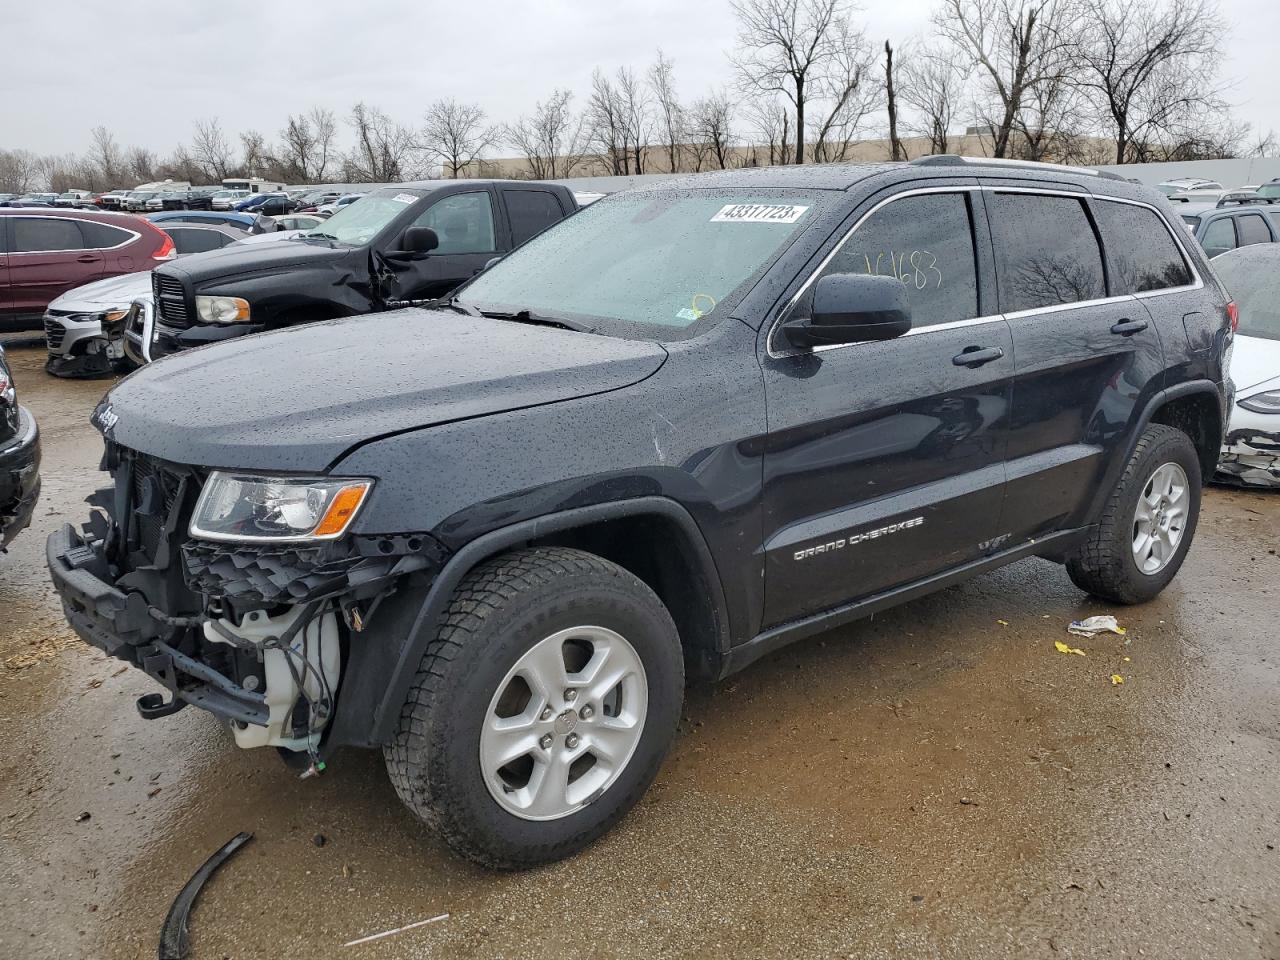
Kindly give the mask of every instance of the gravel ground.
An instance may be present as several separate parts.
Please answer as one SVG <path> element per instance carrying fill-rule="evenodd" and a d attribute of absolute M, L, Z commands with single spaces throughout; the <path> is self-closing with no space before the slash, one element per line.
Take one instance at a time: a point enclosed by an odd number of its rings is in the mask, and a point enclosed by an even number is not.
<path fill-rule="evenodd" d="M 340 752 L 323 778 L 301 782 L 269 752 L 239 752 L 214 720 L 194 709 L 157 723 L 140 720 L 132 703 L 153 684 L 76 641 L 63 621 L 43 567 L 43 539 L 59 522 L 81 520 L 101 450 L 86 416 L 107 384 L 56 381 L 42 373 L 39 349 L 12 351 L 19 390 L 43 428 L 45 492 L 34 524 L 0 560 L 0 720 L 10 732 L 0 750 L 0 957 L 151 958 L 169 901 L 204 858 L 241 829 L 256 836 L 207 886 L 193 915 L 193 958 L 641 957 L 1027 957 L 1280 958 L 1280 613 L 1280 495 L 1209 490 L 1197 539 L 1181 575 L 1156 603 L 1112 609 L 1075 591 L 1059 566 L 1031 560 L 778 653 L 723 683 L 690 690 L 679 740 L 655 787 L 615 832 L 574 860 L 527 874 L 487 874 L 452 857 L 398 804 L 375 753 Z M 1129 629 L 1126 637 L 1068 638 L 1069 620 L 1110 611 Z M 449 918 L 358 947 L 345 942 L 443 913 Z M 1057 653 L 1053 641 L 1070 639 L 1086 657 Z"/>

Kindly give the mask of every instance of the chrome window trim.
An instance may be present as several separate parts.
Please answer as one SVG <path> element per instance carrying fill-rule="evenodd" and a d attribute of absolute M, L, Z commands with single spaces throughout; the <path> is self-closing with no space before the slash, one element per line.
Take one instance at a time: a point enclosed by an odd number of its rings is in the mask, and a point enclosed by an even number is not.
<path fill-rule="evenodd" d="M 808 276 L 797 291 L 777 313 L 767 335 L 766 350 L 769 358 L 778 359 L 853 347 L 869 341 L 776 351 L 773 345 L 774 338 L 784 318 L 849 239 L 870 216 L 897 200 L 913 196 L 942 193 L 982 192 L 987 193 L 1022 193 L 1071 197 L 1076 199 L 1118 203 L 1141 207 L 1154 213 L 1172 239 L 1193 279 L 1192 284 L 1063 304 L 914 327 L 904 337 L 988 323 L 998 320 L 1013 320 L 1046 313 L 1150 298 L 1202 289 L 1204 284 L 1201 274 L 1182 241 L 1171 228 L 1156 206 L 1146 201 L 1098 195 L 1082 190 L 1068 190 L 1037 186 L 978 184 L 959 184 L 913 189 L 894 194 L 876 203 L 859 218 Z"/>
<path fill-rule="evenodd" d="M 141 233 L 116 224 L 109 224 L 94 220 L 89 221 L 84 218 L 71 216 L 26 216 L 19 214 L 12 219 L 49 220 L 59 220 L 70 221 L 78 224 L 82 222 L 91 222 L 130 234 L 129 238 L 116 245 L 109 247 L 86 246 L 78 248 L 67 248 L 54 250 L 24 251 L 8 252 L 8 256 L 45 255 L 43 254 L 116 250 L 129 244 L 141 237 Z M 16 223 L 15 225 L 14 241 L 16 245 Z"/>

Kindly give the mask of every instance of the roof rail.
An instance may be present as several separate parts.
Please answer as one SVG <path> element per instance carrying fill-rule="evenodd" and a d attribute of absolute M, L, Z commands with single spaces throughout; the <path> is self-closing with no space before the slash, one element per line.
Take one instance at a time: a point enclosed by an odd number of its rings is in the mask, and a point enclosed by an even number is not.
<path fill-rule="evenodd" d="M 1106 179 L 1125 181 L 1125 178 L 1113 172 L 1084 167 L 1075 167 L 1061 164 L 1002 158 L 969 157 L 947 154 L 921 157 L 909 162 L 913 165 L 924 166 L 953 166 L 960 165 L 1005 166 L 1031 170 L 1045 169 L 1080 175 L 1095 176 Z"/>

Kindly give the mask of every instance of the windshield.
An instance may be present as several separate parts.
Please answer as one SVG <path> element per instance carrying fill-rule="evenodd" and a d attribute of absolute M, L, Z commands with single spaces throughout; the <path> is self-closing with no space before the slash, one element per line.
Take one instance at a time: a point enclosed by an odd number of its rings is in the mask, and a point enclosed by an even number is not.
<path fill-rule="evenodd" d="M 678 336 L 707 315 L 723 317 L 756 278 L 816 216 L 827 200 L 823 194 L 773 193 L 767 190 L 721 191 L 688 190 L 680 192 L 621 194 L 599 201 L 526 244 L 460 291 L 460 300 L 485 312 L 528 312 L 549 318 L 566 317 L 582 321 L 603 332 L 662 340 Z"/>
<path fill-rule="evenodd" d="M 1273 198 L 1280 197 L 1280 182 L 1265 184 L 1257 188 L 1255 192 L 1257 196 L 1262 197 Z"/>
<path fill-rule="evenodd" d="M 1268 244 L 1256 244 L 1228 252 L 1213 259 L 1213 267 L 1237 305 L 1239 312 L 1238 334 L 1280 341 L 1280 245 Z"/>
<path fill-rule="evenodd" d="M 368 243 L 392 221 L 422 197 L 422 192 L 396 188 L 365 196 L 343 207 L 308 235 L 323 235 L 344 244 L 361 245 Z"/>

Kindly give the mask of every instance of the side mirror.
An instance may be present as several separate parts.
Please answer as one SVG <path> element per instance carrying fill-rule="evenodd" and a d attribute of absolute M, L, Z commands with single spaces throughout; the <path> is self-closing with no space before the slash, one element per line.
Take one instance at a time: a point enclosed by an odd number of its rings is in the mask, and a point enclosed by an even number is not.
<path fill-rule="evenodd" d="M 819 279 L 814 289 L 810 317 L 785 321 L 782 327 L 783 336 L 795 347 L 808 347 L 894 339 L 911 330 L 910 306 L 905 285 L 895 277 L 854 274 L 830 274 Z"/>
<path fill-rule="evenodd" d="M 408 254 L 425 254 L 439 247 L 439 237 L 434 229 L 427 227 L 410 227 L 405 232 L 401 240 L 401 251 Z"/>

